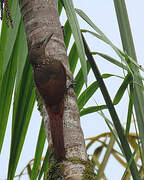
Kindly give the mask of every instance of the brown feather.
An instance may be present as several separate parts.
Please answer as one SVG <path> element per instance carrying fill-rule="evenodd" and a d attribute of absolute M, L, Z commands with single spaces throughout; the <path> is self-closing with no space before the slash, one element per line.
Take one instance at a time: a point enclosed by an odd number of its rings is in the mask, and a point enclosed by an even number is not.
<path fill-rule="evenodd" d="M 60 61 L 56 61 L 56 60 L 53 61 L 49 60 L 46 64 L 38 65 L 40 66 L 35 66 L 34 71 L 34 79 L 37 87 L 45 103 L 47 112 L 48 112 L 49 117 L 50 121 L 50 127 L 52 139 L 54 150 L 55 155 L 57 159 L 65 159 L 64 137 L 63 134 L 63 122 L 64 102 L 64 95 L 66 88 L 66 72 L 64 67 Z"/>
<path fill-rule="evenodd" d="M 60 109 L 55 109 L 55 107 L 49 107 L 48 105 L 47 108 L 46 108 L 49 115 L 50 121 L 50 125 L 52 140 L 54 148 L 54 153 L 56 157 L 56 159 L 65 159 L 65 151 L 64 144 L 63 127 L 63 122 L 62 118 L 63 118 L 64 105 L 62 102 L 59 106 L 59 108 Z M 54 110 L 53 112 L 53 108 L 54 108 Z M 56 113 L 55 110 L 57 111 Z M 56 107 L 57 108 L 58 106 Z"/>

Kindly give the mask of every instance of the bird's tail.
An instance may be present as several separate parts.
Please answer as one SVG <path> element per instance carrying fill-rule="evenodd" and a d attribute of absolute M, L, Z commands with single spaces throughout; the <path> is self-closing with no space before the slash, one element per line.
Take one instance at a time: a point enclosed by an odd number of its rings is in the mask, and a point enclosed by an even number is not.
<path fill-rule="evenodd" d="M 49 117 L 50 121 L 50 127 L 52 140 L 54 149 L 54 153 L 56 157 L 56 159 L 65 159 L 65 152 L 64 143 L 63 126 L 63 116 L 64 108 L 64 104 L 63 102 L 61 103 L 60 104 L 56 106 L 53 106 L 49 107 L 51 106 L 46 107 Z"/>

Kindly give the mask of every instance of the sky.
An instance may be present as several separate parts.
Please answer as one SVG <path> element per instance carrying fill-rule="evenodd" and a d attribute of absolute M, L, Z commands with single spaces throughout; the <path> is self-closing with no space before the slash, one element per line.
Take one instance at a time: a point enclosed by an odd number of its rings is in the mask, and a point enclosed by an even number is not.
<path fill-rule="evenodd" d="M 122 49 L 120 37 L 119 32 L 113 1 L 111 0 L 91 0 L 87 1 L 81 0 L 74 0 L 74 5 L 75 7 L 83 10 L 88 16 L 106 35 L 116 46 Z M 142 17 L 144 16 L 144 10 L 143 12 L 144 4 L 143 0 L 134 1 L 130 0 L 126 0 L 126 4 L 130 22 L 133 37 L 139 64 L 144 65 L 144 51 L 143 49 L 144 47 L 142 42 L 144 42 L 144 26 Z M 21 171 L 34 156 L 36 143 L 41 121 L 41 118 L 37 109 L 36 105 L 35 105 L 28 131 L 22 152 L 17 170 L 17 173 L 20 173 Z M 85 138 L 96 136 L 103 132 L 108 132 L 109 130 L 104 120 L 97 113 L 93 113 L 93 114 L 85 116 L 81 118 L 81 124 L 84 134 Z M 8 158 L 10 146 L 11 129 L 12 111 L 10 111 L 10 114 L 4 143 L 1 155 L 0 156 L 0 180 L 6 179 L 7 168 L 8 164 Z M 112 50 L 112 49 L 99 40 L 90 35 L 86 35 L 86 38 L 92 51 L 96 51 L 104 53 L 118 59 L 116 55 Z M 105 171 L 108 180 L 113 180 L 115 179 L 120 180 L 124 170 L 114 159 L 112 156 L 111 157 Z M 96 56 L 95 58 L 101 73 L 110 73 L 119 75 L 123 75 L 122 70 L 113 65 L 101 58 Z M 116 108 L 120 119 L 123 125 L 125 125 L 127 106 L 127 94 L 125 94 L 124 99 Z M 113 78 L 105 81 L 112 98 L 113 98 L 121 82 L 118 78 Z M 95 105 L 95 101 L 99 104 L 104 104 L 104 101 L 99 90 L 87 105 Z M 78 17 L 79 22 L 81 29 L 91 29 L 83 20 Z M 93 75 L 91 72 L 88 78 L 88 85 L 95 80 Z M 63 24 L 65 20 L 65 15 L 64 13 L 61 19 L 61 23 Z M 28 176 L 24 176 L 21 180 L 28 180 Z M 110 119 L 109 114 L 105 111 L 104 111 L 109 118 Z M 89 153 L 92 153 L 93 147 Z"/>

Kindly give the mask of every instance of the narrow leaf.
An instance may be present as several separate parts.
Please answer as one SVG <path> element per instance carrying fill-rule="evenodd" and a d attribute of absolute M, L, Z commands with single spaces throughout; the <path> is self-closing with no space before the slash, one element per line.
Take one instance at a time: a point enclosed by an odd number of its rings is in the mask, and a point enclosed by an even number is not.
<path fill-rule="evenodd" d="M 96 80 L 95 82 L 94 82 L 82 93 L 78 99 L 78 105 L 80 111 L 86 103 L 96 91 L 98 88 L 98 84 Z"/>
<path fill-rule="evenodd" d="M 58 8 L 59 16 L 61 14 L 63 6 L 60 0 L 58 0 Z"/>
<path fill-rule="evenodd" d="M 102 110 L 107 109 L 107 106 L 105 105 L 101 105 L 99 106 L 92 106 L 87 108 L 83 108 L 80 112 L 80 115 L 81 117 L 88 114 L 96 112 Z"/>
<path fill-rule="evenodd" d="M 77 97 L 78 97 L 84 84 L 84 79 L 82 71 L 82 69 L 81 67 L 75 78 L 76 85 L 75 90 L 74 88 Z M 88 61 L 87 62 L 87 73 L 89 73 L 90 69 L 90 65 Z"/>
<path fill-rule="evenodd" d="M 0 77 L 4 77 L 3 76 L 7 68 L 8 63 L 12 53 L 13 47 L 14 49 L 14 44 L 17 36 L 18 30 L 20 24 L 21 16 L 19 7 L 18 0 L 14 0 L 13 2 L 12 0 L 11 13 L 13 16 L 13 20 L 14 18 L 13 24 L 14 28 L 12 29 L 13 28 L 8 28 L 7 30 L 6 29 L 7 27 L 8 26 L 4 25 L 3 24 L 1 34 L 1 38 L 0 42 L 1 46 L 0 61 L 2 66 L 0 66 L 1 70 L 0 71 L 2 74 L 1 73 Z M 6 33 L 5 31 L 4 33 L 5 29 L 6 31 Z"/>
<path fill-rule="evenodd" d="M 132 73 L 131 68 L 130 70 L 129 66 L 126 61 L 121 54 L 119 50 L 107 37 L 99 28 L 95 25 L 83 11 L 79 9 L 76 9 L 76 11 L 79 15 L 79 16 L 85 20 L 97 33 L 87 30 L 84 30 L 84 32 L 88 32 L 100 39 L 104 42 L 111 46 L 111 47 L 117 54 L 121 59 L 123 61 L 124 61 L 128 68 L 131 73 Z"/>
<path fill-rule="evenodd" d="M 42 167 L 39 174 L 38 180 L 40 180 L 44 172 L 46 172 L 48 168 L 49 168 L 51 163 L 50 160 L 52 153 L 51 148 L 48 148 L 47 152 L 45 156 L 45 159 L 44 159 Z"/>
<path fill-rule="evenodd" d="M 114 105 L 118 104 L 123 96 L 126 90 L 126 89 L 128 86 L 132 81 L 132 76 L 130 73 L 128 74 L 127 75 L 122 83 L 115 96 L 113 102 Z"/>
<path fill-rule="evenodd" d="M 69 61 L 70 69 L 72 73 L 74 73 L 78 60 L 78 54 L 75 42 L 74 44 L 73 44 L 68 57 Z"/>
<path fill-rule="evenodd" d="M 0 137 L 0 152 L 2 145 L 4 136 L 7 123 L 10 107 L 12 99 L 12 95 L 14 87 L 15 80 L 15 76 L 20 81 L 24 66 L 25 62 L 27 54 L 26 48 L 27 44 L 26 43 L 26 39 L 23 26 L 23 23 L 21 23 L 21 24 L 18 31 L 17 36 L 13 50 L 13 52 L 9 61 L 9 63 L 7 67 L 7 69 L 3 77 L 2 85 L 0 88 L 0 100 L 1 98 L 0 105 L 1 109 L 0 110 L 0 122 L 1 126 Z M 16 76 L 16 71 L 18 71 Z M 17 89 L 17 84 L 16 87 L 15 89 Z M 10 96 L 7 96 L 8 95 Z"/>
<path fill-rule="evenodd" d="M 46 139 L 44 125 L 43 121 L 42 119 L 41 127 L 39 133 L 39 135 L 36 149 L 35 154 L 34 162 L 31 174 L 30 179 L 33 180 L 37 179 L 38 174 L 41 161 L 41 158 L 45 142 Z"/>
<path fill-rule="evenodd" d="M 23 21 L 21 20 L 20 26 L 18 34 L 18 38 L 16 42 L 16 50 L 15 52 L 17 56 L 17 71 L 16 84 L 16 89 L 15 87 L 16 91 L 18 87 L 21 79 L 22 77 L 23 71 L 26 63 L 28 52 L 27 43 L 25 31 Z"/>
<path fill-rule="evenodd" d="M 133 100 L 134 102 L 133 93 L 133 84 L 131 84 L 130 87 L 129 103 L 128 108 L 127 120 L 126 127 L 126 136 L 130 135 L 129 134 L 130 127 L 132 118 L 133 108 L 133 102 L 134 104 Z"/>
<path fill-rule="evenodd" d="M 78 99 L 78 104 L 79 110 L 81 110 L 87 102 L 89 100 L 99 87 L 98 82 L 97 81 L 93 82 L 90 86 L 89 84 L 89 87 L 84 91 L 83 92 Z M 108 78 L 113 76 L 115 75 L 109 74 L 103 74 L 102 77 L 104 78 Z"/>
<path fill-rule="evenodd" d="M 86 85 L 87 83 L 87 75 L 86 60 L 85 56 L 83 43 L 82 39 L 79 25 L 76 15 L 74 8 L 74 6 L 72 0 L 63 0 L 63 2 L 67 16 L 69 23 L 71 27 L 72 32 L 74 37 L 77 48 L 78 53 L 79 55 L 82 68 L 84 78 Z"/>
<path fill-rule="evenodd" d="M 134 46 L 133 39 L 130 26 L 128 15 L 126 7 L 125 2 L 124 0 L 114 0 L 114 4 L 116 12 L 118 22 L 121 38 L 124 51 L 132 58 L 137 62 L 137 59 Z M 134 104 L 136 115 L 138 126 L 140 136 L 142 145 L 142 152 L 144 157 L 144 110 L 143 112 L 144 102 L 143 85 L 142 80 L 140 77 L 139 68 L 135 67 L 137 66 L 131 66 L 133 67 L 132 69 L 134 72 L 134 77 L 133 81 L 138 83 L 134 83 L 134 90 L 133 88 L 134 94 Z"/>
<path fill-rule="evenodd" d="M 134 159 L 134 157 L 137 151 L 138 151 L 139 146 L 138 144 L 132 155 L 128 163 L 124 173 L 122 177 L 122 179 L 125 179 L 125 176 L 127 172 L 130 167 L 131 164 Z M 138 178 L 137 177 L 137 179 L 138 179 Z"/>
<path fill-rule="evenodd" d="M 28 58 L 25 66 L 21 82 L 16 92 L 14 99 L 13 113 L 12 132 L 12 137 L 10 155 L 8 172 L 8 176 L 7 179 L 10 180 L 14 178 L 15 173 L 17 166 L 24 142 L 27 130 L 32 112 L 34 106 L 35 98 L 35 91 L 33 81 L 32 73 L 32 69 L 30 68 L 30 64 Z"/>
<path fill-rule="evenodd" d="M 5 73 L 3 77 L 2 84 L 0 88 L 0 120 L 0 151 L 1 151 L 3 143 L 5 133 L 8 119 L 10 108 L 12 97 L 13 90 L 14 86 L 16 72 L 17 66 L 17 62 L 13 55 L 12 56 L 9 61 L 6 72 Z"/>
<path fill-rule="evenodd" d="M 128 142 L 124 134 L 123 129 L 122 127 L 119 119 L 113 104 L 106 87 L 104 82 L 102 78 L 98 68 L 96 64 L 95 65 L 95 60 L 93 58 L 92 54 L 91 54 L 88 46 L 84 38 L 83 36 L 83 38 L 85 49 L 86 54 L 89 61 L 94 74 L 98 82 L 99 86 L 104 98 L 110 114 L 112 118 L 113 122 L 114 125 L 121 143 L 122 149 L 128 163 L 131 159 L 132 155 L 132 153 L 129 146 Z M 140 179 L 140 175 L 139 175 L 137 167 L 133 159 L 132 160 L 130 166 L 130 168 L 132 175 L 134 179 Z"/>
<path fill-rule="evenodd" d="M 69 24 L 69 21 L 67 20 L 64 26 L 64 40 L 66 48 L 67 50 L 69 45 L 69 44 L 72 32 Z"/>
<path fill-rule="evenodd" d="M 101 56 L 102 57 L 112 63 L 123 69 L 128 70 L 127 66 L 126 66 L 117 60 L 112 57 L 109 56 L 105 54 L 98 52 L 93 52 L 92 54 Z"/>

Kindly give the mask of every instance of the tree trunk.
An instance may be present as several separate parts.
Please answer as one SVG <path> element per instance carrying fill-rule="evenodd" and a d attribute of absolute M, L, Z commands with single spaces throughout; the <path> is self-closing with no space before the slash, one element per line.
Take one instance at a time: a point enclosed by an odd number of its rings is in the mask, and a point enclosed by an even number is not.
<path fill-rule="evenodd" d="M 26 33 L 27 37 L 27 41 L 29 46 L 29 52 L 35 45 L 39 44 L 52 33 L 53 35 L 48 43 L 45 48 L 46 55 L 61 62 L 66 70 L 66 74 L 68 74 L 67 79 L 67 86 L 71 81 L 71 73 L 69 69 L 68 60 L 67 56 L 62 32 L 58 14 L 57 3 L 55 0 L 19 0 Z M 75 179 L 77 180 L 82 179 L 85 168 L 84 163 L 72 163 L 69 159 L 75 157 L 84 161 L 87 161 L 87 155 L 85 149 L 85 145 L 83 133 L 80 124 L 80 118 L 77 104 L 77 100 L 73 88 L 70 88 L 64 97 L 64 105 L 63 124 L 64 144 L 66 155 L 67 160 L 63 161 L 64 167 L 63 175 L 64 179 Z M 52 142 L 49 124 L 49 117 L 45 108 L 45 106 L 43 106 L 42 114 L 44 121 L 46 133 L 47 138 L 50 146 Z M 47 61 L 47 58 L 44 58 L 42 62 Z"/>

